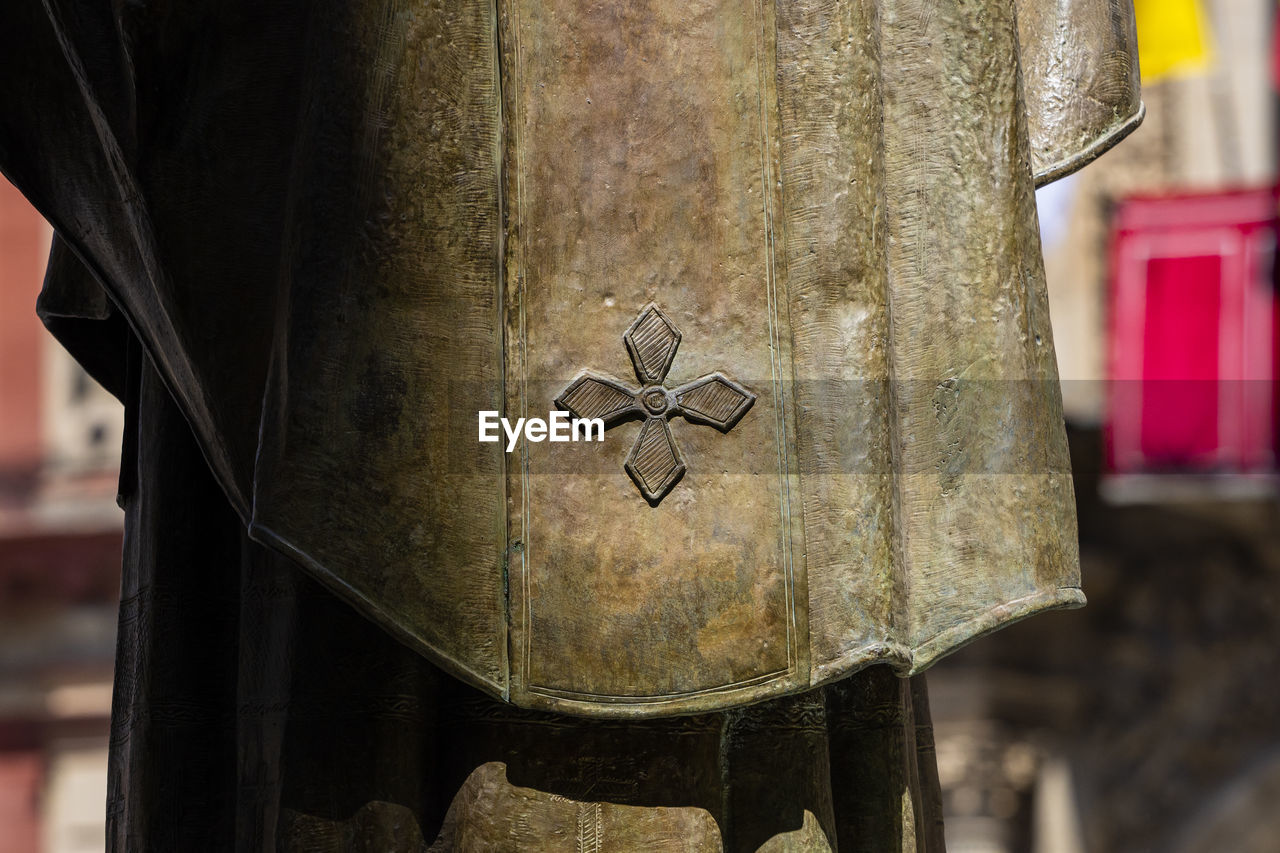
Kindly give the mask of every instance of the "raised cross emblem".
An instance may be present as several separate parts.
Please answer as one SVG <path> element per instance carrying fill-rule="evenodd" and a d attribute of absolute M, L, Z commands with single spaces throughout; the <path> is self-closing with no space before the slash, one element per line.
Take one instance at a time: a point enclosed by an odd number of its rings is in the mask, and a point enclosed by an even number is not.
<path fill-rule="evenodd" d="M 641 385 L 639 390 L 613 378 L 585 371 L 572 381 L 555 400 L 555 405 L 578 418 L 600 418 L 607 429 L 625 420 L 644 418 L 639 434 L 623 466 L 648 502 L 656 506 L 671 490 L 687 469 L 667 422 L 678 415 L 691 422 L 710 425 L 727 433 L 751 407 L 757 396 L 718 371 L 670 390 L 664 383 L 682 336 L 671 320 L 652 303 L 644 308 L 622 337 Z"/>

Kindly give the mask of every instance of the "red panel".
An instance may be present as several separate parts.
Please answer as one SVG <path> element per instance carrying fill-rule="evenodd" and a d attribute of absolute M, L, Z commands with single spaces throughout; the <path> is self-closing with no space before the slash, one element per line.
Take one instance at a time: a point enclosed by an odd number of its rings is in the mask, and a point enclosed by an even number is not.
<path fill-rule="evenodd" d="M 39 414 L 40 388 L 40 350 L 43 330 L 35 314 L 35 303 L 41 286 L 46 260 L 44 246 L 44 223 L 13 186 L 0 177 L 0 476 L 8 469 L 33 469 L 39 464 L 42 448 Z"/>
<path fill-rule="evenodd" d="M 0 752 L 0 853 L 39 853 L 39 798 L 42 780 L 42 760 L 39 752 Z"/>
<path fill-rule="evenodd" d="M 1167 470 L 1263 473 L 1274 468 L 1276 343 L 1276 309 L 1271 276 L 1276 235 L 1275 198 L 1271 190 L 1186 196 L 1130 199 L 1119 206 L 1113 240 L 1110 354 L 1111 377 L 1107 431 L 1109 466 L 1118 473 Z"/>

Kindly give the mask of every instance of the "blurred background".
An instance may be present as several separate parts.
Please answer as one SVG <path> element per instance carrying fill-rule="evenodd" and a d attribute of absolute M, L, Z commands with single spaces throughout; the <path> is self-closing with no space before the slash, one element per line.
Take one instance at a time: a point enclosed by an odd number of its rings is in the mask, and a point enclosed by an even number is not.
<path fill-rule="evenodd" d="M 1280 398 L 1276 392 L 1277 82 L 1276 0 L 1135 0 L 1147 119 L 1129 140 L 1081 173 L 1044 188 L 1037 196 L 1075 475 L 1087 609 L 1042 615 L 977 642 L 931 669 L 929 676 L 950 853 L 1099 853 L 1117 851 L 1280 853 L 1280 521 L 1277 468 Z M 86 853 L 103 850 L 112 665 L 118 604 L 122 514 L 114 504 L 123 410 L 58 348 L 34 317 L 51 231 L 12 188 L 0 181 L 0 853 Z"/>
<path fill-rule="evenodd" d="M 53 232 L 16 191 L 0 177 L 0 853 L 86 853 L 104 850 L 108 728 L 119 591 L 123 514 L 115 504 L 124 408 L 90 379 L 42 328 L 34 310 Z"/>
<path fill-rule="evenodd" d="M 1275 0 L 1134 0 L 1147 120 L 1131 137 L 1091 166 L 1038 192 L 1041 231 L 1077 493 L 1086 609 L 1041 615 L 971 645 L 929 671 L 950 853 L 1110 853 L 1114 851 L 1273 853 L 1280 851 L 1280 515 L 1277 498 L 1276 108 L 1280 61 L 1277 53 Z"/>

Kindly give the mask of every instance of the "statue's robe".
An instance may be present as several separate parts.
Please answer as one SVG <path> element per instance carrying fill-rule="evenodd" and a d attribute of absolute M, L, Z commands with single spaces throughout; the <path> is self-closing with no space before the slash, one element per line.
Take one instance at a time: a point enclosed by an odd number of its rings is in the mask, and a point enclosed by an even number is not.
<path fill-rule="evenodd" d="M 1068 466 L 1035 225 L 1033 187 L 1093 159 L 1141 120 L 1131 16 L 1124 0 L 789 3 L 349 2 L 8 2 L 0 8 L 0 166 L 57 230 L 40 311 L 51 331 L 127 405 L 129 427 L 121 490 L 128 522 L 108 820 L 114 849 L 412 849 L 435 838 L 462 848 L 532 837 L 585 849 L 644 849 L 640 839 L 747 850 L 764 843 L 928 850 L 939 838 L 922 688 L 896 680 L 1009 619 L 1081 602 Z M 515 456 L 474 441 L 477 409 L 539 415 L 590 370 L 624 376 L 623 332 L 652 302 L 687 338 L 652 372 L 633 336 L 626 343 L 645 386 L 720 374 L 742 385 L 731 418 L 680 404 L 726 434 L 646 415 L 620 440 L 589 448 L 522 444 Z"/>

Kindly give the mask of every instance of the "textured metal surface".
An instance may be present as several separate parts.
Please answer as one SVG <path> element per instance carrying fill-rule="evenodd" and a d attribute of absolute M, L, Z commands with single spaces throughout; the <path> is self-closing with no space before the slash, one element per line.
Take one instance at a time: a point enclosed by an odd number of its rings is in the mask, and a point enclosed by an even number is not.
<path fill-rule="evenodd" d="M 242 37 L 218 51 L 175 48 L 202 25 L 155 4 L 85 11 L 53 1 L 13 6 L 9 56 L 59 58 L 21 87 L 6 87 L 0 125 L 5 170 L 44 211 L 87 274 L 128 320 L 184 411 L 227 495 L 255 536 L 296 560 L 383 627 L 461 678 L 522 705 L 589 715 L 636 716 L 705 711 L 804 690 L 881 661 L 909 673 L 984 632 L 1043 608 L 1080 604 L 1072 499 L 1034 216 L 1032 184 L 1079 165 L 1116 140 L 1140 116 L 1129 11 L 1117 2 L 850 0 L 602 4 L 571 0 L 321 2 L 221 12 Z M 578 377 L 620 377 L 637 365 L 641 385 L 577 387 L 614 424 L 601 444 L 522 443 L 514 454 L 475 441 L 478 410 L 543 418 Z M 736 387 L 756 399 L 739 415 L 723 394 Z M 99 317 L 100 298 L 60 314 Z M 243 71 L 248 56 L 270 86 Z"/>
<path fill-rule="evenodd" d="M 675 387 L 720 370 L 757 393 L 751 412 L 728 433 L 654 419 L 614 427 L 602 444 L 524 444 L 513 466 L 511 535 L 520 545 L 510 564 L 513 699 L 535 706 L 621 713 L 659 713 L 719 706 L 802 686 L 803 608 L 796 607 L 798 525 L 790 512 L 790 412 L 776 224 L 779 186 L 771 7 L 707 0 L 690 4 L 598 5 L 571 0 L 522 0 L 503 4 L 508 158 L 508 409 L 523 417 L 544 413 L 565 381 L 584 368 L 620 373 L 628 365 L 616 341 L 625 334 L 642 378 L 652 381 L 671 363 L 668 383 Z M 660 503 L 645 501 L 618 468 L 616 444 L 636 447 L 626 466 L 643 491 L 673 488 Z M 652 302 L 670 319 L 642 309 Z"/>
<path fill-rule="evenodd" d="M 642 379 L 667 371 L 677 327 L 694 372 L 721 367 L 760 394 L 750 414 L 724 440 L 709 443 L 673 422 L 674 441 L 651 420 L 622 436 L 635 446 L 628 468 L 654 506 L 639 504 L 623 480 L 598 461 L 611 447 L 526 444 L 512 472 L 512 534 L 521 547 L 511 564 L 513 695 L 520 702 L 588 713 L 695 710 L 809 686 L 879 660 L 917 670 L 963 641 L 1037 609 L 1080 604 L 1070 484 L 1033 209 L 1033 165 L 1018 73 L 1020 44 L 1012 5 L 759 3 L 746 16 L 711 1 L 681 8 L 680 39 L 671 39 L 667 19 L 540 0 L 516 0 L 507 10 L 508 256 L 509 409 L 529 417 L 546 407 L 545 380 L 597 366 L 623 328 Z M 630 321 L 641 302 L 656 302 L 674 317 L 669 328 L 650 313 Z M 961 34 L 984 32 L 983 50 L 974 51 Z"/>
<path fill-rule="evenodd" d="M 1016 0 L 1020 51 L 1033 170 L 1038 184 L 1046 183 L 1086 165 L 1130 133 L 1142 121 L 1138 55 L 1132 0 Z"/>

